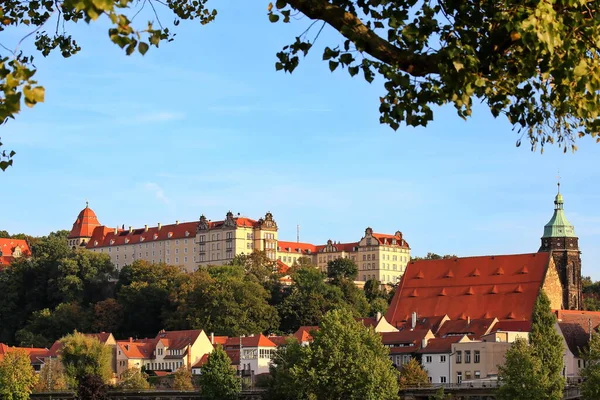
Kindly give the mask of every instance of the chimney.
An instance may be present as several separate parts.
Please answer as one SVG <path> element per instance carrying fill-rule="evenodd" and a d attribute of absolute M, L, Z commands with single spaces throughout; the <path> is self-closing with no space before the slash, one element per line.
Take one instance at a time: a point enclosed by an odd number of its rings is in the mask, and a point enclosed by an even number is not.
<path fill-rule="evenodd" d="M 425 338 L 423 338 L 422 341 L 422 348 L 426 348 L 428 343 L 428 340 Z"/>
<path fill-rule="evenodd" d="M 133 231 L 133 230 L 132 226 L 129 226 L 129 233 L 132 233 Z"/>
<path fill-rule="evenodd" d="M 467 316 L 467 324 L 469 325 L 471 323 L 471 319 L 470 316 Z"/>
<path fill-rule="evenodd" d="M 211 338 L 211 344 L 215 345 L 214 344 L 214 332 L 211 332 L 210 336 Z"/>
<path fill-rule="evenodd" d="M 117 235 L 118 233 L 118 229 L 116 226 L 114 229 L 114 234 Z"/>
<path fill-rule="evenodd" d="M 416 312 L 412 312 L 411 319 L 411 329 L 415 330 L 417 319 L 417 314 Z"/>
<path fill-rule="evenodd" d="M 133 337 L 129 337 L 129 342 L 132 343 L 133 343 Z"/>
<path fill-rule="evenodd" d="M 148 232 L 148 226 L 146 223 L 145 228 L 145 232 Z"/>
<path fill-rule="evenodd" d="M 176 220 L 176 223 L 174 224 L 179 225 L 179 220 Z"/>
<path fill-rule="evenodd" d="M 376 315 L 376 321 L 379 322 L 381 320 L 382 316 L 381 312 L 378 311 Z"/>
<path fill-rule="evenodd" d="M 157 226 L 159 231 L 161 230 L 162 224 L 159 222 Z"/>

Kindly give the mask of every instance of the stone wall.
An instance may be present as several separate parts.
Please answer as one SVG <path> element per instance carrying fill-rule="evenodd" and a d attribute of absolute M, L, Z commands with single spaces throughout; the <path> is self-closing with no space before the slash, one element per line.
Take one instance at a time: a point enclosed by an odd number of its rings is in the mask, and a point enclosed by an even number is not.
<path fill-rule="evenodd" d="M 550 301 L 550 305 L 552 309 L 562 309 L 563 303 L 563 288 L 561 284 L 556 266 L 554 261 L 552 257 L 550 257 L 548 266 L 542 287 L 548 297 Z"/>

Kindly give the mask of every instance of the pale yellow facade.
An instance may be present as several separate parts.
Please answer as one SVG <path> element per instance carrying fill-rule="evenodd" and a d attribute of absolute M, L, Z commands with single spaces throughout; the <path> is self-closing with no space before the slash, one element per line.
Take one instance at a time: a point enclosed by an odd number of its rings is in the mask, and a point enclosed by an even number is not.
<path fill-rule="evenodd" d="M 505 361 L 505 354 L 512 344 L 507 342 L 470 341 L 468 342 L 452 344 L 452 349 L 453 357 L 451 358 L 452 368 L 452 374 L 450 383 L 461 383 L 459 382 L 479 379 L 493 379 L 497 377 L 499 365 L 503 365 Z"/>

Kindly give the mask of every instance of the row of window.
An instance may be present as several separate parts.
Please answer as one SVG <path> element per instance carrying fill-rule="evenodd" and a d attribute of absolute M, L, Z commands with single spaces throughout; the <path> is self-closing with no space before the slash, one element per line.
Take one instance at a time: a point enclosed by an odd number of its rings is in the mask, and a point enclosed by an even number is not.
<path fill-rule="evenodd" d="M 464 363 L 471 363 L 471 351 L 469 350 L 465 350 L 464 353 Z M 479 350 L 475 350 L 473 354 L 474 356 L 474 363 L 480 363 L 480 352 Z M 456 351 L 456 362 L 457 364 L 462 363 L 462 351 Z"/>
<path fill-rule="evenodd" d="M 476 379 L 480 379 L 481 375 L 480 371 L 474 371 L 474 373 L 472 377 L 471 371 L 465 371 L 464 374 L 464 379 L 467 380 Z M 463 379 L 463 375 L 462 371 L 458 371 L 456 374 L 457 378 L 457 383 L 461 383 Z"/>
<path fill-rule="evenodd" d="M 425 362 L 428 363 L 433 363 L 433 356 L 429 355 L 425 357 Z M 441 363 L 445 363 L 446 361 L 447 356 L 445 355 L 440 355 L 439 358 L 439 362 Z"/>
<path fill-rule="evenodd" d="M 176 361 L 174 362 L 150 363 L 146 363 L 146 369 L 149 370 L 168 370 L 173 371 L 178 369 L 182 367 L 184 362 L 180 361 Z"/>

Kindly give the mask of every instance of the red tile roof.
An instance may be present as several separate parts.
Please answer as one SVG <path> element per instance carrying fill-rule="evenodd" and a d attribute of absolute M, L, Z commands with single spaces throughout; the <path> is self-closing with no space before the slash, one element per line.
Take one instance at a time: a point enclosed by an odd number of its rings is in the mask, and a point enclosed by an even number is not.
<path fill-rule="evenodd" d="M 418 353 L 425 354 L 448 353 L 452 353 L 451 348 L 453 343 L 459 342 L 465 335 L 458 335 L 454 336 L 429 339 L 427 343 L 427 346 L 419 350 Z"/>
<path fill-rule="evenodd" d="M 166 225 L 162 225 L 160 229 L 156 227 L 133 229 L 131 233 L 129 230 L 118 230 L 116 234 L 114 229 L 111 229 L 104 226 L 100 226 L 95 229 L 86 247 L 91 249 L 116 245 L 135 244 L 160 240 L 179 239 L 189 238 L 194 239 L 196 232 L 197 222 L 186 222 L 184 223 Z"/>
<path fill-rule="evenodd" d="M 311 254 L 316 252 L 317 250 L 315 245 L 307 243 L 294 242 L 278 241 L 278 247 L 277 251 L 280 252 L 299 254 Z"/>
<path fill-rule="evenodd" d="M 73 225 L 71 232 L 69 234 L 68 238 L 91 237 L 95 228 L 101 225 L 100 224 L 94 211 L 87 206 L 79 213 L 79 214 L 76 220 Z"/>
<path fill-rule="evenodd" d="M 183 349 L 189 345 L 191 345 L 195 342 L 202 332 L 202 330 L 193 330 L 171 331 L 164 331 L 159 332 L 159 333 L 155 339 L 157 341 L 161 341 L 167 345 L 169 349 Z"/>
<path fill-rule="evenodd" d="M 117 341 L 117 344 L 125 356 L 131 359 L 146 359 L 151 358 L 154 347 L 152 339 L 142 339 L 144 340 L 128 341 Z"/>
<path fill-rule="evenodd" d="M 259 335 L 241 337 L 242 347 L 276 347 L 275 343 L 273 343 L 270 339 L 260 333 Z M 240 337 L 232 337 L 228 338 L 224 346 L 227 349 L 239 348 L 240 341 Z"/>
<path fill-rule="evenodd" d="M 445 315 L 443 316 L 419 317 L 418 316 L 415 327 L 415 330 L 422 329 L 431 330 L 435 334 L 437 334 L 438 330 L 446 317 Z M 411 320 L 404 322 L 396 322 L 395 327 L 402 330 L 411 328 Z"/>
<path fill-rule="evenodd" d="M 544 279 L 549 260 L 549 252 L 528 254 L 473 257 L 414 261 L 409 263 L 386 315 L 386 319 L 393 325 L 409 320 L 412 312 L 417 312 L 419 316 L 438 316 L 447 314 L 450 319 L 489 318 L 526 320 L 530 319 L 534 304 Z M 526 265 L 529 272 L 521 273 Z M 439 295 L 444 288 L 446 295 Z"/>
<path fill-rule="evenodd" d="M 268 339 L 272 341 L 277 347 L 285 345 L 288 339 L 292 338 L 294 336 L 268 336 Z"/>
<path fill-rule="evenodd" d="M 410 248 L 408 242 L 404 241 L 401 234 L 397 235 L 393 235 L 377 233 L 372 233 L 372 236 L 376 238 L 381 244 L 388 245 L 398 245 L 405 248 Z"/>
<path fill-rule="evenodd" d="M 277 260 L 276 264 L 277 266 L 277 272 L 284 275 L 288 273 L 290 269 L 290 267 L 286 264 L 281 261 L 282 260 Z"/>
<path fill-rule="evenodd" d="M 459 336 L 467 335 L 472 336 L 477 339 L 489 332 L 497 321 L 495 318 L 486 318 L 488 319 L 461 320 L 451 320 L 444 322 L 437 333 L 438 336 L 442 337 L 448 335 L 461 335 Z"/>
<path fill-rule="evenodd" d="M 204 354 L 198 362 L 191 367 L 193 368 L 199 368 L 201 367 L 208 362 L 208 360 L 209 354 L 207 353 L 208 354 Z"/>
<path fill-rule="evenodd" d="M 21 252 L 21 256 L 26 257 L 31 256 L 31 252 L 27 241 L 22 239 L 0 238 L 0 265 L 10 265 L 14 259 L 13 254 L 18 246 Z"/>
<path fill-rule="evenodd" d="M 39 358 L 40 358 L 46 355 L 49 350 L 45 348 L 21 347 L 12 347 L 2 343 L 0 343 L 0 361 L 2 361 L 7 353 L 17 351 L 22 351 L 26 352 L 29 356 L 32 363 L 39 362 Z"/>
<path fill-rule="evenodd" d="M 600 312 L 565 310 L 559 310 L 555 312 L 558 319 L 558 323 L 567 344 L 570 350 L 575 356 L 579 356 L 581 350 L 587 346 L 590 336 L 590 330 L 597 332 L 600 325 Z"/>
<path fill-rule="evenodd" d="M 224 345 L 227 341 L 230 338 L 226 336 L 213 336 L 214 339 L 212 343 L 213 345 L 215 344 L 219 344 Z"/>
<path fill-rule="evenodd" d="M 312 333 L 320 329 L 319 328 L 318 326 L 301 326 L 293 335 L 300 343 L 305 342 L 312 342 L 313 338 Z"/>
<path fill-rule="evenodd" d="M 530 332 L 531 326 L 531 320 L 523 321 L 505 320 L 501 320 L 495 324 L 491 332 L 496 332 L 500 331 L 509 332 Z"/>
<path fill-rule="evenodd" d="M 381 337 L 384 345 L 405 344 L 416 344 L 421 345 L 421 340 L 428 334 L 429 330 L 405 330 L 397 332 L 380 332 Z"/>
<path fill-rule="evenodd" d="M 255 227 L 259 226 L 259 222 L 255 220 L 249 218 L 243 217 L 233 217 L 233 219 L 238 227 Z M 207 221 L 209 230 L 210 229 L 219 228 L 223 226 L 225 220 L 222 220 L 218 221 Z"/>

